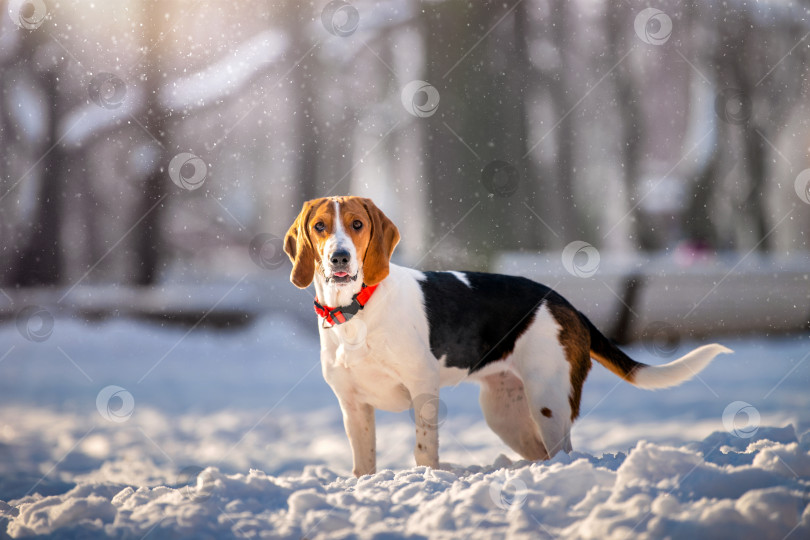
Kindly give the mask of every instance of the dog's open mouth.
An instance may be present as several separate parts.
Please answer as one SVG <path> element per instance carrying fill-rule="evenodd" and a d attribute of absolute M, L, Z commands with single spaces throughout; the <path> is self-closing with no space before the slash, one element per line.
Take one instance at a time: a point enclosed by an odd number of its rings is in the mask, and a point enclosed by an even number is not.
<path fill-rule="evenodd" d="M 357 280 L 357 274 L 351 276 L 346 272 L 333 272 L 332 276 L 326 278 L 326 282 L 332 282 L 336 284 L 346 284 Z"/>

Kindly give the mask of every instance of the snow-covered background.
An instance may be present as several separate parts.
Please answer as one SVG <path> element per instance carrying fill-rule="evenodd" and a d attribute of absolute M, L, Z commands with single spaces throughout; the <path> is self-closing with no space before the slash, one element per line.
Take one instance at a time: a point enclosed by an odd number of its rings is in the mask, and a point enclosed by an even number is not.
<path fill-rule="evenodd" d="M 0 448 L 0 521 L 9 536 L 153 538 L 285 537 L 289 538 L 398 537 L 482 538 L 524 535 L 528 538 L 807 538 L 810 533 L 810 369 L 808 336 L 722 339 L 736 354 L 720 357 L 696 379 L 675 389 L 652 392 L 631 388 L 596 363 L 584 390 L 582 416 L 573 430 L 574 453 L 545 463 L 522 462 L 484 425 L 474 384 L 441 390 L 448 415 L 440 430 L 442 471 L 413 467 L 410 415 L 378 413 L 378 474 L 357 480 L 350 473 L 350 453 L 336 401 L 320 374 L 314 325 L 299 326 L 286 317 L 267 316 L 244 328 L 229 331 L 167 326 L 122 319 L 92 323 L 57 317 L 48 340 L 26 341 L 13 323 L 0 326 Z M 638 360 L 659 364 L 661 360 L 640 346 L 627 349 Z M 697 343 L 681 343 L 679 354 Z"/>

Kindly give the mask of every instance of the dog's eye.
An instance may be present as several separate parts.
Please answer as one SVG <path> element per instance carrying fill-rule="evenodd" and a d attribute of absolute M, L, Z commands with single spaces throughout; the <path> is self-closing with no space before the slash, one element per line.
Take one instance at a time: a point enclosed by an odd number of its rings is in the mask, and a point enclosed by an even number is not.
<path fill-rule="evenodd" d="M 362 229 L 363 225 L 362 221 L 358 220 L 354 220 L 352 226 L 354 230 L 358 230 Z"/>
<path fill-rule="evenodd" d="M 319 221 L 320 222 L 315 223 L 314 228 L 317 232 L 323 232 L 325 229 L 325 225 L 324 223 Z"/>

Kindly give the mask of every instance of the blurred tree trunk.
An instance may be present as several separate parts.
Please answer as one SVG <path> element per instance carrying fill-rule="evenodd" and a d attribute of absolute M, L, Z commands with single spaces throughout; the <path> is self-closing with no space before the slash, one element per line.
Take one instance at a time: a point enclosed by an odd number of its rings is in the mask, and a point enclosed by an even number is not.
<path fill-rule="evenodd" d="M 712 218 L 711 206 L 717 186 L 728 173 L 730 163 L 725 158 L 727 142 L 726 125 L 722 122 L 718 122 L 716 116 L 713 121 L 703 120 L 709 129 L 713 126 L 711 155 L 690 171 L 687 187 L 689 194 L 686 199 L 684 211 L 682 215 L 684 240 L 694 245 L 714 249 L 718 248 L 720 235 Z M 721 59 L 715 58 L 713 51 L 701 50 L 703 43 L 683 43 L 687 49 L 684 54 L 689 58 L 703 58 L 697 63 L 701 70 L 706 66 L 716 66 Z M 700 32 L 704 23 L 702 19 L 701 5 L 694 1 L 690 1 L 685 4 L 684 21 L 692 33 Z M 693 95 L 689 101 L 690 107 L 700 107 Z M 686 129 L 694 129 L 691 125 Z"/>
<path fill-rule="evenodd" d="M 555 157 L 555 204 L 557 213 L 554 227 L 566 243 L 579 237 L 578 224 L 580 220 L 574 193 L 574 146 L 575 142 L 574 123 L 574 116 L 570 114 L 575 102 L 572 96 L 572 88 L 570 82 L 570 71 L 573 64 L 569 59 L 569 51 L 573 46 L 574 38 L 569 25 L 569 0 L 557 0 L 551 5 L 553 19 L 550 24 L 550 33 L 560 59 L 557 69 L 545 78 L 554 111 L 559 123 L 554 131 Z M 558 123 L 553 121 L 552 126 Z"/>
<path fill-rule="evenodd" d="M 433 5 L 421 15 L 427 54 L 425 80 L 439 91 L 440 101 L 437 111 L 432 116 L 414 120 L 423 124 L 428 133 L 427 166 L 430 212 L 432 219 L 433 243 L 445 236 L 442 248 L 431 252 L 431 264 L 443 267 L 449 265 L 484 269 L 494 252 L 528 246 L 537 233 L 526 226 L 543 227 L 534 220 L 526 218 L 527 211 L 523 206 L 537 186 L 535 172 L 523 157 L 528 145 L 525 95 L 532 75 L 527 50 L 527 17 L 519 4 L 511 14 L 502 4 L 450 2 Z M 494 160 L 504 161 L 518 170 L 520 179 L 515 191 L 509 189 L 495 193 L 482 182 L 482 171 Z"/>
<path fill-rule="evenodd" d="M 13 139 L 11 122 L 5 100 L 0 100 L 0 148 L 4 148 L 4 155 L 0 156 L 0 197 L 4 196 L 7 189 L 11 188 L 10 179 L 10 151 Z M 12 265 L 16 258 L 11 252 L 16 241 L 14 237 L 16 226 L 15 227 L 16 218 L 11 220 L 4 209 L 4 219 L 0 219 L 0 286 L 8 284 L 11 280 L 10 273 L 13 269 Z M 3 80 L 0 80 L 0 95 L 6 95 L 9 91 Z M 0 69 L 6 74 L 9 62 L 0 62 Z M 4 1 L 0 0 L 0 13 L 5 13 Z M 10 201 L 1 201 L 1 205 L 11 205 Z"/>
<path fill-rule="evenodd" d="M 318 174 L 319 146 L 316 125 L 316 106 L 318 98 L 313 87 L 312 74 L 306 65 L 308 59 L 300 59 L 312 46 L 308 41 L 309 36 L 306 30 L 308 23 L 309 8 L 288 9 L 290 21 L 287 27 L 290 33 L 291 42 L 289 63 L 300 61 L 299 65 L 293 68 L 290 75 L 293 100 L 291 114 L 295 127 L 293 154 L 295 165 L 293 180 L 299 187 L 301 198 L 307 200 L 322 196 L 339 178 L 323 178 L 324 182 L 319 182 Z M 334 195 L 344 194 L 349 186 L 349 182 L 345 181 Z"/>
<path fill-rule="evenodd" d="M 504 16 L 504 7 L 495 5 L 482 13 L 480 28 L 481 35 L 494 27 L 493 31 L 485 40 L 492 40 L 489 46 L 482 41 L 478 59 L 466 67 L 471 81 L 463 96 L 470 109 L 469 117 L 476 122 L 468 126 L 472 132 L 470 138 L 481 160 L 476 159 L 472 153 L 462 154 L 469 168 L 468 184 L 474 182 L 474 189 L 482 194 L 481 207 L 475 210 L 476 216 L 466 227 L 473 234 L 468 243 L 479 242 L 483 264 L 499 251 L 518 249 L 533 245 L 539 229 L 544 227 L 529 214 L 523 203 L 531 202 L 540 183 L 534 173 L 532 160 L 523 159 L 528 147 L 528 133 L 526 99 L 533 77 L 527 49 L 528 19 L 525 5 L 521 3 L 495 27 L 493 26 Z M 482 178 L 482 170 L 494 160 L 503 160 L 518 171 L 519 181 L 514 187 L 506 186 L 501 195 L 488 192 Z M 496 177 L 496 187 L 506 180 L 506 172 L 501 172 Z"/>
<path fill-rule="evenodd" d="M 740 127 L 744 130 L 743 134 L 742 149 L 745 156 L 747 175 L 749 180 L 748 193 L 741 204 L 742 214 L 748 216 L 747 222 L 751 224 L 753 236 L 752 240 L 757 243 L 757 250 L 764 252 L 770 251 L 771 242 L 767 235 L 769 228 L 766 215 L 767 198 L 765 192 L 767 150 L 765 141 L 762 134 L 768 131 L 765 127 L 758 125 L 758 114 L 754 115 Z M 744 58 L 754 58 L 752 65 L 765 65 L 766 61 L 756 62 L 764 54 L 757 50 L 762 44 L 759 37 L 753 40 L 749 29 L 755 25 L 751 15 L 745 10 L 739 34 L 739 46 Z M 754 75 L 750 65 L 744 65 L 739 61 L 734 63 L 732 70 L 737 88 L 753 104 L 758 89 L 753 79 Z M 775 120 L 769 117 L 769 121 Z"/>
<path fill-rule="evenodd" d="M 60 236 L 64 213 L 65 179 L 68 172 L 68 152 L 59 142 L 59 126 L 62 115 L 60 83 L 57 65 L 36 66 L 35 56 L 47 34 L 42 29 L 31 32 L 26 36 L 21 50 L 26 51 L 24 62 L 36 69 L 42 70 L 39 76 L 46 103 L 50 106 L 47 116 L 47 138 L 41 148 L 42 160 L 24 181 L 30 181 L 38 176 L 39 184 L 31 232 L 10 275 L 11 284 L 23 286 L 52 285 L 58 283 L 63 275 L 63 247 Z M 36 168 L 41 168 L 38 174 Z"/>
<path fill-rule="evenodd" d="M 717 180 L 725 177 L 729 170 L 722 168 L 722 164 L 730 165 L 723 159 L 722 144 L 722 136 L 718 136 L 711 155 L 702 168 L 695 173 L 693 182 L 691 186 L 691 196 L 687 201 L 687 205 L 684 214 L 684 231 L 686 239 L 697 245 L 713 248 L 718 247 L 718 234 L 712 219 L 710 210 Z"/>
<path fill-rule="evenodd" d="M 52 106 L 48 116 L 48 136 L 45 149 L 53 147 L 41 161 L 42 170 L 32 231 L 27 244 L 22 251 L 12 278 L 13 284 L 23 286 L 50 285 L 58 283 L 62 275 L 62 245 L 60 234 L 64 211 L 64 179 L 67 174 L 67 158 L 66 151 L 62 145 L 57 143 L 59 136 L 58 127 L 60 115 L 58 111 L 59 105 L 58 75 L 50 71 L 43 75 L 43 87 L 48 101 Z"/>
<path fill-rule="evenodd" d="M 6 114 L 6 103 L 0 100 L 0 148 L 8 148 L 7 140 L 9 136 L 7 115 Z M 4 156 L 0 160 L 0 179 L 5 178 L 5 171 L 8 157 Z M 0 55 L 0 72 L 6 72 L 8 61 L 7 63 L 5 55 Z M 6 234 L 6 227 L 9 225 L 0 219 L 0 233 L 3 237 L 8 238 Z M 0 14 L 6 14 L 6 6 L 4 0 L 0 0 Z M 5 95 L 8 91 L 0 80 L 0 95 Z M 3 273 L 0 270 L 0 281 L 3 277 Z M 1 197 L 3 192 L 0 192 Z"/>
<path fill-rule="evenodd" d="M 515 197 L 515 202 L 523 202 L 533 209 L 537 208 L 538 191 L 542 192 L 542 184 L 545 180 L 541 177 L 534 160 L 526 154 L 533 143 L 530 139 L 531 134 L 530 123 L 530 112 L 527 102 L 537 83 L 537 74 L 532 65 L 529 52 L 532 19 L 529 15 L 526 3 L 522 2 L 515 8 L 514 19 L 514 55 L 510 55 L 510 71 L 514 71 L 520 84 L 516 91 L 514 113 L 517 139 L 519 143 L 514 145 L 515 159 L 514 164 L 521 173 L 520 187 Z M 548 236 L 547 228 L 532 217 L 522 222 L 531 223 L 530 227 L 520 226 L 514 221 L 526 213 L 526 209 L 517 207 L 518 212 L 510 212 L 514 223 L 512 229 L 519 232 L 517 238 L 518 248 L 533 250 L 538 247 L 549 248 L 553 246 L 553 238 Z"/>
<path fill-rule="evenodd" d="M 769 226 L 767 220 L 765 206 L 767 202 L 765 191 L 767 149 L 765 147 L 765 141 L 753 126 L 747 126 L 744 143 L 748 174 L 750 182 L 750 191 L 741 206 L 742 211 L 749 216 L 756 242 L 759 242 L 757 247 L 759 251 L 766 252 L 770 251 L 771 243 L 768 233 Z"/>
<path fill-rule="evenodd" d="M 433 247 L 464 215 L 476 203 L 465 195 L 476 192 L 475 188 L 464 190 L 461 177 L 469 174 L 469 168 L 460 169 L 464 159 L 458 151 L 471 152 L 449 133 L 443 122 L 450 126 L 469 145 L 474 149 L 466 123 L 473 114 L 468 110 L 464 88 L 466 75 L 465 63 L 474 61 L 468 57 L 445 78 L 443 77 L 470 45 L 460 38 L 466 25 L 477 31 L 479 26 L 474 19 L 482 10 L 479 4 L 465 6 L 456 0 L 432 5 L 430 9 L 422 10 L 426 57 L 425 68 L 425 81 L 435 87 L 441 96 L 438 109 L 432 116 L 411 120 L 423 124 L 427 134 L 426 165 L 429 212 L 433 237 L 428 239 L 428 246 Z M 442 241 L 446 243 L 441 250 L 434 249 L 428 256 L 428 265 L 442 266 L 450 261 L 442 259 L 458 255 L 450 247 L 459 245 L 458 239 L 464 232 L 457 230 Z"/>
<path fill-rule="evenodd" d="M 769 64 L 766 52 L 760 49 L 762 38 L 750 31 L 757 26 L 748 9 L 742 9 L 727 15 L 723 21 L 714 26 L 723 39 L 718 41 L 717 50 L 714 54 L 716 70 L 721 85 L 720 90 L 734 89 L 736 94 L 749 105 L 748 116 L 743 115 L 730 121 L 721 117 L 719 121 L 731 124 L 722 128 L 734 132 L 736 144 L 732 142 L 732 152 L 741 156 L 748 182 L 746 186 L 732 186 L 736 189 L 747 190 L 739 205 L 738 236 L 748 237 L 746 244 L 757 245 L 759 251 L 769 251 L 771 242 L 767 235 L 769 227 L 766 212 L 767 199 L 765 195 L 766 165 L 768 154 L 766 143 L 761 134 L 767 130 L 758 124 L 758 113 L 752 104 L 767 105 L 762 102 L 756 103 L 756 93 L 764 91 L 764 88 L 758 88 L 754 80 Z M 769 116 L 770 106 L 769 110 L 761 112 L 770 123 L 774 119 Z"/>
<path fill-rule="evenodd" d="M 620 123 L 618 144 L 623 173 L 622 179 L 626 195 L 628 208 L 633 206 L 632 198 L 637 194 L 642 154 L 642 134 L 645 130 L 643 113 L 641 109 L 641 95 L 631 67 L 626 62 L 617 66 L 611 78 L 614 82 L 618 108 L 618 116 Z M 607 43 L 605 69 L 609 69 L 618 64 L 622 56 L 629 51 L 631 45 L 628 41 L 627 21 L 632 19 L 634 15 L 625 2 L 612 6 L 608 5 L 605 15 Z M 631 220 L 631 228 L 634 244 L 645 250 L 642 220 L 636 218 Z"/>
<path fill-rule="evenodd" d="M 165 257 L 166 245 L 162 229 L 164 225 L 165 201 L 158 203 L 167 193 L 167 183 L 171 182 L 168 172 L 168 165 L 172 157 L 168 151 L 167 114 L 160 102 L 160 89 L 163 83 L 163 75 L 164 61 L 162 57 L 162 36 L 166 19 L 159 13 L 155 14 L 153 2 L 145 0 L 141 6 L 145 29 L 144 40 L 147 50 L 144 69 L 145 73 L 146 111 L 145 127 L 158 143 L 157 165 L 146 178 L 141 199 L 135 203 L 136 212 L 135 220 L 144 218 L 135 230 L 135 252 L 137 260 L 133 281 L 139 285 L 151 285 L 157 281 L 162 267 L 165 267 Z"/>

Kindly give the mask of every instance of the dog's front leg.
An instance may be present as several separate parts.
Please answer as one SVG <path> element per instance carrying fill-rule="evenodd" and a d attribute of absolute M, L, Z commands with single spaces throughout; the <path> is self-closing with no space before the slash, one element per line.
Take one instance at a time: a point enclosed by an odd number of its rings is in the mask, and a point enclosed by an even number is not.
<path fill-rule="evenodd" d="M 414 450 L 414 455 L 417 466 L 427 466 L 433 468 L 439 468 L 438 439 L 438 429 L 440 420 L 444 415 L 441 409 L 442 405 L 439 398 L 438 384 L 435 388 L 430 388 L 427 392 L 412 394 L 412 400 L 414 415 L 416 442 Z"/>
<path fill-rule="evenodd" d="M 357 477 L 368 474 L 376 473 L 376 452 L 375 419 L 374 409 L 371 405 L 349 401 L 340 400 L 340 404 L 343 415 L 344 425 L 351 447 L 353 458 L 353 474 Z"/>

